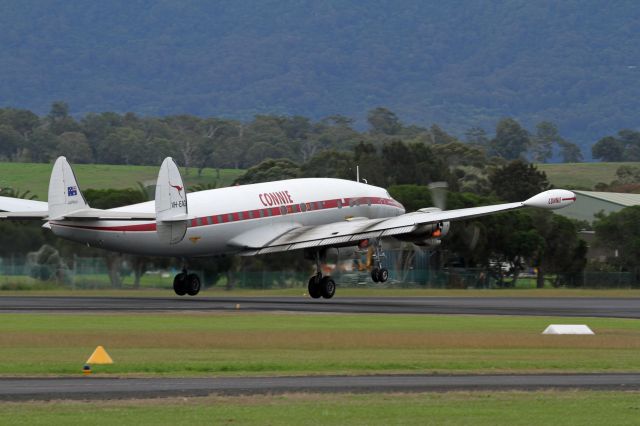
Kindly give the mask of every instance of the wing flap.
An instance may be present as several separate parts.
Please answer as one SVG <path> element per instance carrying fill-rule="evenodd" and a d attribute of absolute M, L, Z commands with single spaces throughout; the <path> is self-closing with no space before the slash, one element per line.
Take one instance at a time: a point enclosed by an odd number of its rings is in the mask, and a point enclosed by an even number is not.
<path fill-rule="evenodd" d="M 299 227 L 288 231 L 260 247 L 256 246 L 250 247 L 244 246 L 248 249 L 242 254 L 247 255 L 262 254 L 302 249 L 315 247 L 334 246 L 363 240 L 394 236 L 411 233 L 420 225 L 445 221 L 454 221 L 487 215 L 499 212 L 513 210 L 525 207 L 524 202 L 518 202 L 489 206 L 477 207 L 446 211 L 416 212 L 385 219 L 374 219 L 339 222 L 324 225 Z"/>

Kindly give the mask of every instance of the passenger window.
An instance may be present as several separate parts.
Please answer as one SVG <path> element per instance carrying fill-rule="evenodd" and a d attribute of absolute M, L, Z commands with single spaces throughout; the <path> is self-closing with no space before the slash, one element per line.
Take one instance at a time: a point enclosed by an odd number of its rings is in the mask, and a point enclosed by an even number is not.
<path fill-rule="evenodd" d="M 287 211 L 286 206 L 281 206 L 280 208 L 280 212 L 282 215 L 286 215 Z"/>
<path fill-rule="evenodd" d="M 233 221 L 233 217 L 232 213 L 229 213 L 228 216 L 228 222 L 232 222 Z"/>
<path fill-rule="evenodd" d="M 342 207 L 342 200 L 337 200 L 337 206 L 340 210 Z"/>
<path fill-rule="evenodd" d="M 300 208 L 301 212 L 305 212 L 307 210 L 306 205 L 307 204 L 302 203 L 301 205 L 300 203 Z"/>

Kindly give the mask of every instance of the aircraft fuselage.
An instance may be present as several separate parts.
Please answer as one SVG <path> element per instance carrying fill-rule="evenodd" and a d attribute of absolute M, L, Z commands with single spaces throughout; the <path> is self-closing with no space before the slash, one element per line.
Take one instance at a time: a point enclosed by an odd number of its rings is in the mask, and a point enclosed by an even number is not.
<path fill-rule="evenodd" d="M 230 187 L 190 193 L 183 202 L 188 203 L 189 222 L 186 235 L 182 241 L 172 245 L 160 243 L 156 230 L 156 221 L 50 221 L 49 225 L 55 234 L 64 238 L 92 246 L 125 253 L 158 256 L 195 257 L 237 253 L 243 249 L 242 236 L 268 238 L 271 231 L 274 238 L 283 230 L 291 227 L 320 225 L 344 221 L 351 218 L 365 218 L 374 219 L 398 216 L 405 212 L 404 207 L 390 196 L 385 189 L 352 181 L 324 178 L 306 178 Z M 154 213 L 154 201 L 114 209 L 112 210 L 146 213 Z"/>

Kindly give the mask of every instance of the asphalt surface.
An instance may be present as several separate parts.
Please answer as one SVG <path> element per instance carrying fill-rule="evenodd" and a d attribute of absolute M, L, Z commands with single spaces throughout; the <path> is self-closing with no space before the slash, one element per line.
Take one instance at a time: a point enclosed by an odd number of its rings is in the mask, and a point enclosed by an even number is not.
<path fill-rule="evenodd" d="M 640 298 L 544 297 L 537 298 L 531 297 L 368 297 L 364 298 L 342 297 L 338 296 L 330 300 L 315 300 L 305 297 L 162 297 L 70 297 L 0 296 L 0 312 L 88 312 L 103 311 L 126 312 L 148 312 L 181 311 L 208 312 L 238 310 L 264 312 L 273 311 L 335 313 L 438 314 L 501 315 L 531 315 L 535 316 L 600 317 L 640 318 Z"/>
<path fill-rule="evenodd" d="M 227 395 L 254 394 L 274 394 L 296 392 L 341 392 L 360 393 L 383 392 L 426 392 L 496 390 L 583 389 L 612 390 L 640 390 L 640 374 L 546 374 L 542 375 L 466 375 L 462 376 L 404 375 L 373 376 L 251 377 L 221 378 L 107 378 L 99 377 L 57 378 L 0 378 L 0 400 L 98 399 L 143 398 L 178 396 L 203 396 L 213 394 Z"/>

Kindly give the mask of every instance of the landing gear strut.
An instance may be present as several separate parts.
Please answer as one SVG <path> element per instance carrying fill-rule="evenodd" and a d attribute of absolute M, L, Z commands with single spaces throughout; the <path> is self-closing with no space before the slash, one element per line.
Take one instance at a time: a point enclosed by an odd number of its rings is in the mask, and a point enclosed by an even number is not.
<path fill-rule="evenodd" d="M 201 283 L 198 275 L 194 273 L 188 273 L 187 269 L 185 268 L 179 273 L 174 277 L 173 286 L 175 293 L 180 296 L 187 294 L 191 296 L 196 296 L 199 292 L 201 287 Z"/>
<path fill-rule="evenodd" d="M 334 296 L 336 289 L 336 285 L 333 279 L 329 276 L 323 276 L 321 271 L 320 262 L 320 253 L 316 251 L 315 256 L 317 273 L 309 279 L 308 287 L 309 295 L 315 299 L 322 297 L 328 299 L 332 298 Z"/>
<path fill-rule="evenodd" d="M 375 244 L 375 255 L 374 253 L 375 261 L 375 265 L 371 271 L 371 277 L 374 282 L 378 282 L 385 283 L 388 279 L 389 273 L 387 269 L 382 266 L 382 260 L 385 256 L 383 251 L 382 246 L 381 240 L 378 239 Z"/>

